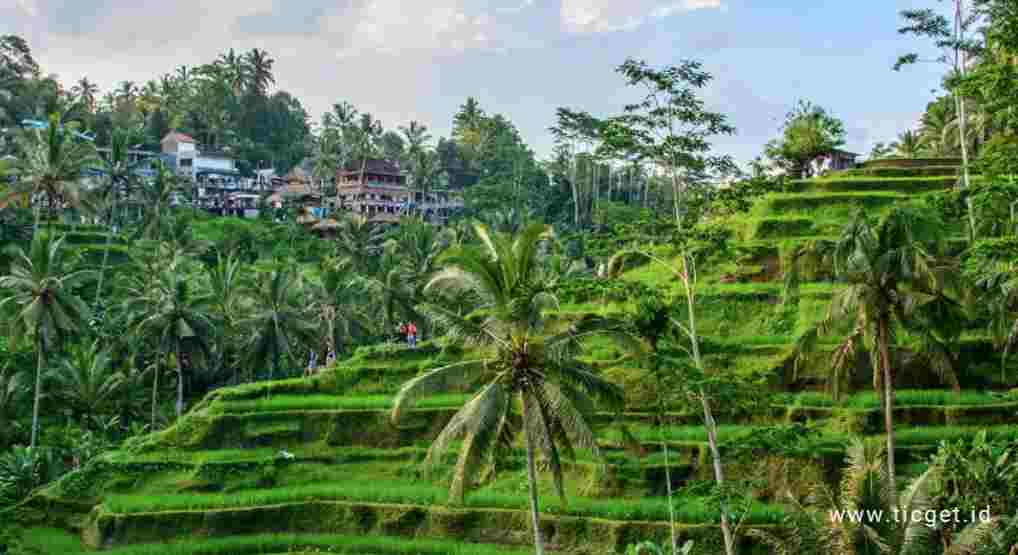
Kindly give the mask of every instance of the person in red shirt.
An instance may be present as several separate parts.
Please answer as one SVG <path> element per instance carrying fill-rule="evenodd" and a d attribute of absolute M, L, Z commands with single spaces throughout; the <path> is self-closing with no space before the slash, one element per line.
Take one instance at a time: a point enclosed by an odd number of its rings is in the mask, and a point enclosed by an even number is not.
<path fill-rule="evenodd" d="M 411 321 L 407 326 L 407 334 L 408 344 L 411 349 L 416 349 L 417 332 L 417 328 L 414 322 Z"/>

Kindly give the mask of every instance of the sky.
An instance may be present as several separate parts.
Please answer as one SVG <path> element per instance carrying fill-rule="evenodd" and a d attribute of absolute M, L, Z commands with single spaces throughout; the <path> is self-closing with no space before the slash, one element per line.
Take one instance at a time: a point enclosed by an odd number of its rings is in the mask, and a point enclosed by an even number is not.
<path fill-rule="evenodd" d="M 68 85 L 85 75 L 106 90 L 125 80 L 144 82 L 180 66 L 206 63 L 227 49 L 265 48 L 275 60 L 277 87 L 296 95 L 316 121 L 336 102 L 347 101 L 379 118 L 388 129 L 417 119 L 430 127 L 436 138 L 450 134 L 452 116 L 468 96 L 476 97 L 486 112 L 507 115 L 539 156 L 548 156 L 554 143 L 547 128 L 554 124 L 555 109 L 564 106 L 602 116 L 615 115 L 638 95 L 613 70 L 629 56 L 660 66 L 698 59 L 715 78 L 701 93 L 710 107 L 727 115 L 738 134 L 715 139 L 716 150 L 744 163 L 758 155 L 764 143 L 778 134 L 783 117 L 799 98 L 822 105 L 846 123 L 848 149 L 865 155 L 876 141 L 889 142 L 898 133 L 914 126 L 939 83 L 944 68 L 934 64 L 891 71 L 896 56 L 926 46 L 897 32 L 900 9 L 938 5 L 931 0 L 158 0 L 0 0 L 0 34 L 16 33 L 27 39 L 45 72 L 57 74 Z"/>

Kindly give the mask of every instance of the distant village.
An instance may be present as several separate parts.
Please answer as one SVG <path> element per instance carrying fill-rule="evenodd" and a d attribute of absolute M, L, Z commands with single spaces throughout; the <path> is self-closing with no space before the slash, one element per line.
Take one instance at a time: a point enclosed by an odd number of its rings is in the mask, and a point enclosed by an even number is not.
<path fill-rule="evenodd" d="M 129 154 L 131 163 L 141 162 L 136 173 L 144 177 L 153 173 L 143 161 L 159 159 L 178 176 L 194 184 L 190 194 L 177 195 L 173 203 L 199 209 L 214 215 L 256 218 L 261 210 L 268 209 L 276 213 L 285 207 L 296 207 L 300 213 L 298 220 L 308 228 L 327 234 L 338 226 L 337 216 L 344 212 L 362 215 L 370 221 L 385 223 L 396 223 L 400 217 L 412 214 L 437 225 L 446 224 L 450 217 L 463 208 L 461 191 L 444 190 L 416 191 L 408 181 L 408 174 L 395 163 L 382 159 L 370 159 L 351 163 L 355 167 L 336 167 L 334 181 L 313 179 L 307 160 L 284 175 L 277 175 L 274 169 L 258 169 L 253 177 L 243 177 L 237 167 L 237 160 L 225 149 L 209 148 L 199 144 L 189 135 L 172 130 L 161 141 L 161 151 L 131 150 Z M 107 155 L 110 149 L 98 148 L 100 155 Z"/>

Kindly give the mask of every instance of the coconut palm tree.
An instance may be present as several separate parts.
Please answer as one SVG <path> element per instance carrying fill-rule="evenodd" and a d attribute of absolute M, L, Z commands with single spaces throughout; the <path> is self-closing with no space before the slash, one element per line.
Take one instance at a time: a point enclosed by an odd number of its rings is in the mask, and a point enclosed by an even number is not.
<path fill-rule="evenodd" d="M 816 326 L 803 333 L 795 344 L 798 357 L 804 358 L 815 352 L 819 337 L 846 326 L 851 330 L 833 354 L 834 387 L 841 381 L 841 374 L 851 361 L 851 355 L 861 348 L 870 351 L 874 387 L 882 396 L 887 446 L 888 481 L 892 495 L 897 495 L 894 462 L 894 375 L 892 351 L 895 347 L 897 329 L 915 327 L 915 321 L 929 304 L 943 300 L 946 277 L 930 248 L 942 234 L 942 225 L 912 209 L 896 209 L 875 225 L 861 211 L 844 229 L 833 249 L 835 275 L 846 285 L 831 300 L 826 317 Z M 794 298 L 807 253 L 801 249 L 795 253 L 786 278 L 786 291 Z M 938 363 L 938 370 L 950 381 L 958 383 L 949 365 Z"/>
<path fill-rule="evenodd" d="M 16 199 L 33 200 L 40 196 L 45 196 L 51 213 L 51 220 L 59 203 L 65 202 L 73 206 L 83 205 L 80 187 L 82 172 L 97 160 L 95 148 L 91 142 L 79 140 L 75 136 L 77 125 L 73 122 L 63 124 L 58 114 L 51 114 L 46 129 L 27 130 L 16 138 L 16 148 L 21 154 L 15 161 L 12 168 L 18 176 L 16 184 L 0 198 L 0 209 Z M 41 212 L 40 203 L 36 202 L 33 234 L 37 233 Z"/>
<path fill-rule="evenodd" d="M 378 258 L 384 248 L 384 230 L 375 222 L 360 214 L 351 214 L 339 220 L 336 245 L 338 254 L 356 261 L 366 273 L 370 273 L 377 265 Z"/>
<path fill-rule="evenodd" d="M 295 361 L 294 349 L 301 344 L 310 345 L 315 334 L 315 321 L 307 315 L 307 305 L 299 276 L 288 266 L 281 266 L 269 272 L 263 272 L 256 276 L 256 283 L 249 292 L 256 309 L 240 325 L 249 331 L 251 339 L 247 349 L 249 363 L 254 367 L 270 362 L 270 380 L 279 373 L 281 359 L 285 354 Z"/>
<path fill-rule="evenodd" d="M 276 84 L 272 69 L 275 62 L 264 50 L 254 48 L 244 56 L 247 66 L 248 80 L 250 88 L 258 95 L 264 95 L 270 85 Z"/>
<path fill-rule="evenodd" d="M 899 515 L 923 514 L 935 509 L 934 486 L 941 476 L 952 471 L 933 464 L 922 474 L 911 481 L 902 494 L 899 505 L 889 482 L 883 447 L 878 444 L 868 444 L 855 437 L 849 446 L 838 492 L 820 485 L 812 496 L 815 510 L 800 509 L 781 533 L 755 529 L 748 532 L 780 555 L 927 555 L 935 553 L 946 555 L 961 555 L 983 553 L 981 549 L 992 546 L 992 533 L 997 527 L 997 521 L 971 523 L 951 538 L 949 546 L 945 547 L 940 529 L 919 518 L 908 516 L 904 518 L 892 517 L 897 509 Z"/>
<path fill-rule="evenodd" d="M 117 202 L 122 193 L 126 194 L 130 191 L 131 183 L 134 179 L 134 171 L 138 164 L 129 162 L 129 137 L 127 133 L 121 130 L 115 130 L 111 139 L 111 149 L 108 158 L 103 159 L 106 180 L 104 194 L 109 200 L 109 216 L 107 222 L 107 234 L 96 289 L 96 308 L 102 305 L 102 294 L 105 275 L 114 232 L 114 222 L 116 218 Z"/>
<path fill-rule="evenodd" d="M 244 87 L 249 81 L 249 76 L 250 68 L 245 62 L 244 55 L 238 55 L 232 47 L 228 52 L 220 55 L 215 64 L 225 69 L 227 82 L 235 96 L 239 96 Z"/>
<path fill-rule="evenodd" d="M 217 368 L 220 372 L 230 362 L 234 368 L 234 382 L 239 383 L 237 372 L 239 364 L 233 363 L 231 355 L 236 353 L 234 342 L 237 329 L 237 323 L 243 318 L 245 297 L 244 293 L 247 286 L 245 279 L 245 269 L 241 260 L 231 255 L 223 256 L 222 252 L 217 252 L 215 265 L 206 267 L 209 278 L 211 305 L 220 324 L 217 346 Z"/>
<path fill-rule="evenodd" d="M 151 164 L 155 174 L 153 179 L 144 183 L 139 190 L 143 205 L 143 220 L 138 232 L 144 237 L 157 240 L 161 239 L 165 222 L 169 214 L 169 208 L 174 195 L 184 190 L 180 179 L 175 175 L 160 161 L 156 161 Z"/>
<path fill-rule="evenodd" d="M 183 415 L 184 400 L 184 354 L 207 354 L 214 331 L 214 327 L 209 309 L 210 297 L 203 291 L 194 291 L 192 283 L 183 265 L 184 261 L 180 256 L 171 255 L 168 263 L 159 267 L 154 275 L 137 277 L 128 291 L 125 306 L 129 328 L 134 336 L 154 341 L 157 351 L 157 358 L 173 356 L 177 375 L 176 415 L 178 419 Z M 154 430 L 156 414 L 156 392 L 158 385 L 158 369 L 153 384 L 152 426 Z"/>
<path fill-rule="evenodd" d="M 117 398 L 125 381 L 124 375 L 114 368 L 109 352 L 101 347 L 98 339 L 88 344 L 78 346 L 70 351 L 70 355 L 52 370 L 49 376 L 58 397 L 80 418 L 104 413 Z"/>
<path fill-rule="evenodd" d="M 424 149 L 427 144 L 431 141 L 432 137 L 428 132 L 427 126 L 416 121 L 412 120 L 408 126 L 399 126 L 400 132 L 404 135 L 407 145 L 407 151 L 410 156 Z"/>
<path fill-rule="evenodd" d="M 330 258 L 322 261 L 321 268 L 320 281 L 313 284 L 312 291 L 315 299 L 312 309 L 316 313 L 329 350 L 338 353 L 342 352 L 358 331 L 372 328 L 371 324 L 372 318 L 368 311 L 368 304 L 364 299 L 369 287 L 364 279 L 356 275 L 353 261 L 347 258 L 340 259 Z"/>
<path fill-rule="evenodd" d="M 43 373 L 49 354 L 61 344 L 65 337 L 78 331 L 88 319 L 88 307 L 74 292 L 74 288 L 90 277 L 91 272 L 83 270 L 66 273 L 64 266 L 63 238 L 56 238 L 49 234 L 35 237 L 28 254 L 16 246 L 9 274 L 0 278 L 0 289 L 5 289 L 10 293 L 0 301 L 0 314 L 13 307 L 17 312 L 10 323 L 10 336 L 15 343 L 26 335 L 32 335 L 35 346 L 37 363 L 33 407 L 33 420 L 30 445 L 34 447 L 37 443 L 43 382 Z"/>
<path fill-rule="evenodd" d="M 422 307 L 454 337 L 491 348 L 489 357 L 459 362 L 426 373 L 403 384 L 393 401 L 392 420 L 396 423 L 417 399 L 452 387 L 484 383 L 480 390 L 455 414 L 432 444 L 425 462 L 438 462 L 452 441 L 463 440 L 450 488 L 450 496 L 460 502 L 482 464 L 503 457 L 520 431 L 525 442 L 531 514 L 536 554 L 545 553 L 540 530 L 535 457 L 540 453 L 551 472 L 559 496 L 565 497 L 560 455 L 571 457 L 575 446 L 589 450 L 598 458 L 598 445 L 586 419 L 597 400 L 615 408 L 622 405 L 622 391 L 577 360 L 581 338 L 598 330 L 598 321 L 589 319 L 573 325 L 552 318 L 548 310 L 557 306 L 554 275 L 545 271 L 540 262 L 542 246 L 551 235 L 546 225 L 532 225 L 515 238 L 491 234 L 481 225 L 475 226 L 482 248 L 461 250 L 449 256 L 448 265 L 429 282 L 427 290 L 468 290 L 476 302 L 476 311 L 465 318 L 441 306 L 427 305 Z"/>
<path fill-rule="evenodd" d="M 910 159 L 919 157 L 923 152 L 923 147 L 920 135 L 911 130 L 906 130 L 898 135 L 897 140 L 890 145 L 896 156 Z"/>
<path fill-rule="evenodd" d="M 84 104 L 88 107 L 89 111 L 94 113 L 96 108 L 97 95 L 99 94 L 99 86 L 92 82 L 86 77 L 82 77 L 71 89 L 72 93 L 80 97 Z"/>

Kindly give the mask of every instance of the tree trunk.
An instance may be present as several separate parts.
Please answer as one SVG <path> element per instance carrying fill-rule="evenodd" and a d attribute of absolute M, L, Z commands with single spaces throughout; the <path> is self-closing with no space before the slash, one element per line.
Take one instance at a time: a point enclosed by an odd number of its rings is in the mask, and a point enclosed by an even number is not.
<path fill-rule="evenodd" d="M 673 199 L 674 215 L 677 228 L 681 229 L 680 203 L 679 202 L 679 178 L 673 167 L 671 170 L 671 175 L 673 191 Z"/>
<path fill-rule="evenodd" d="M 683 280 L 686 291 L 689 333 L 692 355 L 697 369 L 702 372 L 704 368 L 699 346 L 696 324 L 694 294 L 694 290 L 696 283 L 695 268 L 687 256 L 683 253 Z M 715 481 L 719 489 L 724 486 L 724 477 L 722 461 L 717 445 L 717 425 L 713 417 L 707 393 L 701 388 L 699 392 L 703 411 L 704 425 L 708 438 L 708 443 L 711 456 Z M 721 527 L 725 546 L 725 555 L 735 555 L 735 545 L 734 536 L 728 519 L 726 506 L 722 497 L 720 512 Z"/>
<path fill-rule="evenodd" d="M 891 493 L 891 507 L 898 508 L 897 497 L 895 462 L 895 444 L 893 419 L 894 389 L 890 367 L 889 342 L 889 324 L 886 318 L 881 318 L 879 325 L 879 337 L 880 361 L 883 378 L 884 417 L 887 442 L 887 448 L 888 480 Z"/>
<path fill-rule="evenodd" d="M 32 202 L 30 194 L 30 203 L 34 205 L 34 213 L 33 236 L 33 240 L 37 237 L 39 225 L 41 217 L 41 208 L 37 202 Z"/>
<path fill-rule="evenodd" d="M 151 412 L 151 419 L 150 432 L 154 432 L 156 429 L 157 407 L 158 399 L 158 381 L 160 369 L 160 358 L 157 354 L 154 370 L 152 395 Z"/>
<path fill-rule="evenodd" d="M 181 418 L 183 410 L 183 394 L 184 386 L 183 388 L 184 379 L 181 354 L 179 342 L 175 350 L 178 383 L 177 386 L 176 415 L 178 420 Z"/>
<path fill-rule="evenodd" d="M 665 407 L 659 401 L 658 408 L 658 426 L 664 458 L 664 464 L 666 483 L 667 502 L 669 514 L 670 536 L 671 541 L 672 555 L 678 555 L 678 544 L 675 517 L 673 494 L 670 470 L 670 458 L 668 446 L 664 431 L 664 415 Z M 656 349 L 654 349 L 655 353 L 654 371 L 658 382 L 658 392 L 660 396 L 664 391 L 661 382 L 659 364 L 656 355 Z"/>
<path fill-rule="evenodd" d="M 37 366 L 34 395 L 32 425 L 30 447 L 34 450 L 37 444 L 39 427 L 39 417 L 41 401 L 42 377 L 44 362 L 44 352 L 41 331 L 37 325 L 36 332 Z"/>
<path fill-rule="evenodd" d="M 969 175 L 969 161 L 966 137 L 967 116 L 965 99 L 956 88 L 954 93 L 958 109 L 960 144 L 962 156 L 962 187 L 967 192 L 970 184 Z M 959 42 L 963 38 L 962 15 L 962 0 L 955 0 L 955 28 L 956 38 Z M 976 233 L 976 223 L 971 199 L 966 195 L 966 202 L 969 224 L 969 242 L 975 241 Z M 965 52 L 956 47 L 955 69 L 961 77 L 965 77 L 966 67 Z M 888 455 L 893 457 L 893 453 Z"/>
<path fill-rule="evenodd" d="M 542 536 L 540 529 L 538 500 L 536 471 L 535 467 L 533 439 L 524 424 L 524 433 L 526 445 L 529 497 L 534 538 L 535 555 L 544 555 L 544 548 Z M 528 420 L 530 410 L 528 397 L 524 392 L 521 396 L 523 408 L 523 420 L 525 424 Z"/>
<path fill-rule="evenodd" d="M 108 264 L 108 260 L 113 234 L 113 222 L 116 211 L 116 189 L 114 186 L 113 198 L 113 202 L 111 206 L 110 218 L 108 222 L 108 228 L 103 257 L 97 282 L 96 295 L 96 309 L 100 306 L 102 295 L 102 290 L 105 272 Z"/>
<path fill-rule="evenodd" d="M 571 146 L 571 171 L 570 182 L 574 205 L 574 225 L 579 228 L 580 222 L 580 204 L 579 191 L 577 181 L 577 164 L 576 155 L 574 150 Z"/>

